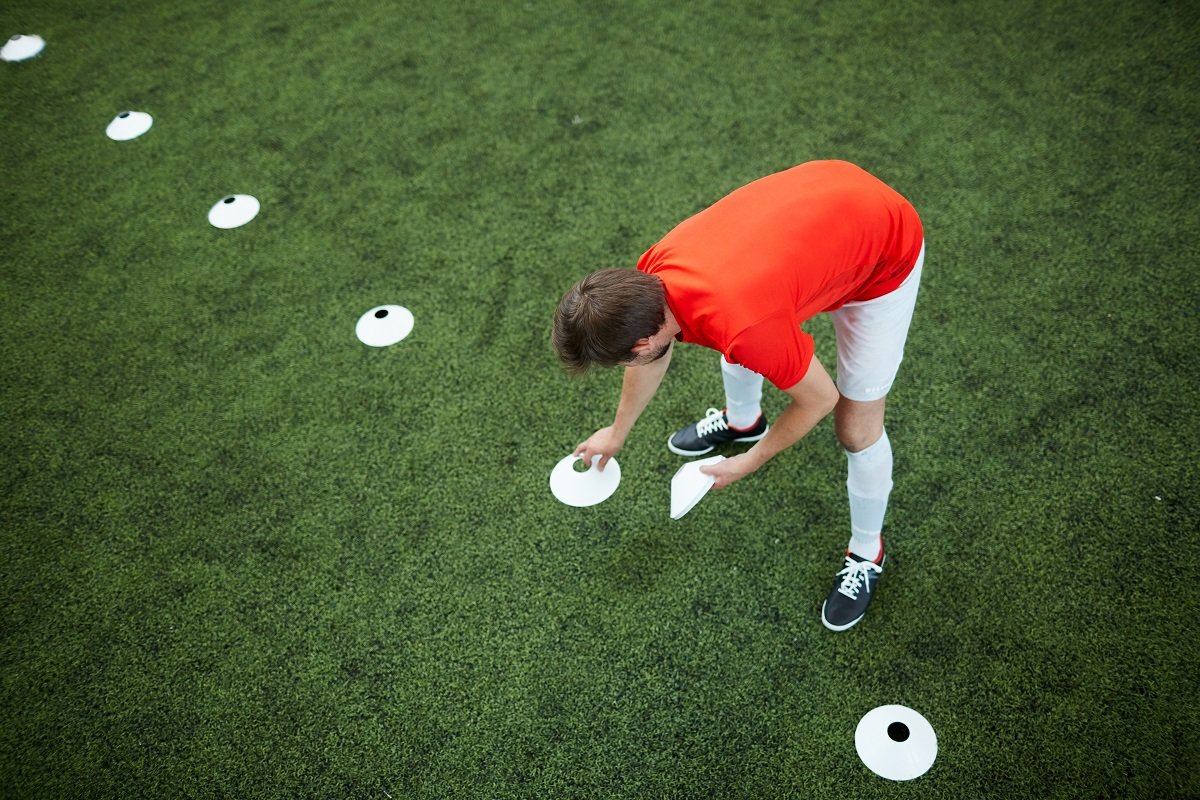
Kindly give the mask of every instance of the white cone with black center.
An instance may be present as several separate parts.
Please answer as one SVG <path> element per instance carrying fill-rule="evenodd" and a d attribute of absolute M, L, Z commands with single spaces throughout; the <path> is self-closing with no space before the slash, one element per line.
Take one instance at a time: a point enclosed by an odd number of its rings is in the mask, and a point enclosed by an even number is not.
<path fill-rule="evenodd" d="M 385 305 L 371 309 L 360 317 L 356 326 L 356 336 L 365 344 L 375 347 L 385 347 L 401 341 L 410 334 L 414 326 L 414 316 L 407 308 L 397 305 Z"/>
<path fill-rule="evenodd" d="M 598 462 L 601 456 L 597 454 L 593 457 L 591 466 L 585 471 L 576 470 L 576 464 L 583 461 L 581 456 L 569 455 L 558 462 L 552 471 L 549 480 L 550 488 L 554 496 L 564 504 L 576 507 L 585 507 L 597 504 L 609 498 L 616 490 L 620 482 L 621 475 L 620 468 L 615 458 L 610 458 L 602 471 L 598 467 Z"/>
<path fill-rule="evenodd" d="M 913 709 L 899 705 L 886 705 L 871 710 L 860 720 L 855 733 L 855 744 L 859 757 L 867 767 L 880 776 L 895 781 L 904 781 L 914 779 L 922 775 L 933 765 L 937 752 L 937 739 L 932 727 L 924 717 Z"/>
<path fill-rule="evenodd" d="M 11 37 L 0 49 L 0 59 L 11 62 L 25 60 L 39 54 L 45 48 L 45 41 L 38 35 L 22 35 L 18 34 Z"/>
<path fill-rule="evenodd" d="M 106 130 L 107 137 L 116 141 L 126 141 L 139 137 L 148 131 L 153 126 L 153 118 L 145 112 L 129 111 L 122 111 L 109 124 Z"/>
<path fill-rule="evenodd" d="M 217 228 L 228 229 L 241 226 L 249 222 L 259 213 L 260 203 L 254 196 L 238 194 L 227 196 L 218 201 L 211 209 L 208 215 L 209 222 Z"/>

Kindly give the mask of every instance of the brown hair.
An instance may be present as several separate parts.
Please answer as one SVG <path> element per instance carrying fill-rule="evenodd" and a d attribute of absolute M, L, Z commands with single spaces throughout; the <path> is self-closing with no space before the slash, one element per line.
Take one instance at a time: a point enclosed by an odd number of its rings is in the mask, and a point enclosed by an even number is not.
<path fill-rule="evenodd" d="M 665 322 L 665 294 L 661 281 L 656 277 L 632 269 L 606 269 L 589 274 L 564 294 L 555 312 L 552 339 L 553 345 L 566 371 L 576 374 L 586 373 L 593 365 L 608 367 L 614 366 L 633 358 L 632 348 L 641 338 L 647 338 L 659 331 Z"/>

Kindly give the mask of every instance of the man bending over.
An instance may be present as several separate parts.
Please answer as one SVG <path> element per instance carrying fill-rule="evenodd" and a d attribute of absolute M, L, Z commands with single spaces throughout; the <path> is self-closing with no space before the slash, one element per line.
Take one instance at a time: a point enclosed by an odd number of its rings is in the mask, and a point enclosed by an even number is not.
<path fill-rule="evenodd" d="M 903 196 L 857 166 L 841 161 L 813 161 L 755 180 L 678 225 L 641 257 L 635 269 L 605 269 L 586 276 L 563 295 L 554 318 L 553 342 L 565 369 L 579 374 L 594 366 L 624 366 L 623 384 L 614 422 L 590 436 L 575 449 L 587 464 L 598 454 L 600 469 L 621 449 L 634 424 L 659 387 L 677 341 L 703 345 L 719 352 L 726 404 L 673 434 L 666 446 L 685 458 L 701 456 L 730 443 L 753 442 L 749 450 L 703 469 L 720 490 L 745 477 L 803 437 L 832 410 L 837 437 L 847 454 L 851 534 L 844 561 L 822 608 L 823 625 L 834 631 L 846 630 L 863 618 L 886 561 L 881 529 L 892 484 L 892 450 L 884 426 L 886 397 L 897 374 L 916 300 L 924 258 L 923 228 L 915 210 Z M 814 354 L 813 339 L 800 328 L 807 319 L 828 311 L 837 336 L 836 384 Z M 764 377 L 790 397 L 790 403 L 770 426 L 760 406 Z"/>

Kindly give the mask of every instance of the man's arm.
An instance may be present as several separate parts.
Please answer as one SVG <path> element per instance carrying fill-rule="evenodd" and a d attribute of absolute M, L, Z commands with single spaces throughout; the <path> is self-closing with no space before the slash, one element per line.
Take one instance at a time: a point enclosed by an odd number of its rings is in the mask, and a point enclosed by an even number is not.
<path fill-rule="evenodd" d="M 757 470 L 773 457 L 803 438 L 816 424 L 833 410 L 840 398 L 836 386 L 815 355 L 804 378 L 785 392 L 791 397 L 791 402 L 765 436 L 746 452 L 713 465 L 701 468 L 702 472 L 717 477 L 713 488 L 723 488 Z"/>
<path fill-rule="evenodd" d="M 670 363 L 673 351 L 673 341 L 664 355 L 655 361 L 639 366 L 625 366 L 621 394 L 613 424 L 596 432 L 575 449 L 575 454 L 581 456 L 589 465 L 594 455 L 602 455 L 597 468 L 602 470 L 610 458 L 621 449 L 634 424 L 655 394 L 660 385 Z"/>

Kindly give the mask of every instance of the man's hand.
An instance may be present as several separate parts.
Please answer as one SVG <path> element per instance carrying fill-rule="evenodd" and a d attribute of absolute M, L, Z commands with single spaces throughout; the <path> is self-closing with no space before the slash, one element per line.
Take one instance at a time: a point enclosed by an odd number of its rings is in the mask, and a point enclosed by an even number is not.
<path fill-rule="evenodd" d="M 714 489 L 722 489 L 743 478 L 757 470 L 761 464 L 756 463 L 749 453 L 742 453 L 714 464 L 700 467 L 700 472 L 715 477 Z"/>
<path fill-rule="evenodd" d="M 574 454 L 582 457 L 585 463 L 590 466 L 595 455 L 602 455 L 597 468 L 602 471 L 609 460 L 623 447 L 624 437 L 620 436 L 612 425 L 597 431 L 590 437 L 575 448 Z"/>

